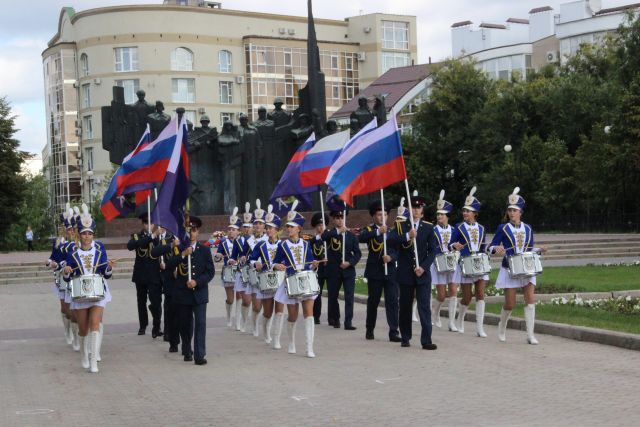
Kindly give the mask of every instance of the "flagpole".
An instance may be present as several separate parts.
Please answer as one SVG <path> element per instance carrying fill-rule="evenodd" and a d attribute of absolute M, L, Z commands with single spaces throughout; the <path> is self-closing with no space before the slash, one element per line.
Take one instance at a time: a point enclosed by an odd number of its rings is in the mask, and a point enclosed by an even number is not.
<path fill-rule="evenodd" d="M 151 205 L 150 198 L 151 200 L 151 195 L 149 192 L 149 195 L 147 199 L 147 211 L 148 227 L 148 231 L 150 235 L 152 231 L 151 228 Z"/>
<path fill-rule="evenodd" d="M 322 222 L 326 230 L 327 223 L 326 225 L 325 221 L 325 217 L 324 202 L 323 193 L 321 189 L 319 190 L 320 202 L 321 212 L 322 218 Z M 327 258 L 328 253 L 327 248 L 327 242 L 323 240 L 324 250 L 324 260 L 328 259 Z"/>
<path fill-rule="evenodd" d="M 157 206 L 158 201 L 158 197 L 157 188 L 154 188 L 154 195 L 156 204 Z M 164 262 L 163 255 L 160 255 L 160 263 L 163 264 Z"/>
<path fill-rule="evenodd" d="M 384 193 L 383 189 L 380 189 L 381 201 L 382 212 L 383 218 L 383 225 L 386 226 L 387 221 L 384 200 Z M 385 258 L 387 255 L 387 249 L 386 244 L 387 236 L 386 232 L 384 233 L 383 234 L 383 254 Z M 388 266 L 386 262 L 385 261 L 384 266 L 385 275 L 388 275 Z"/>
<path fill-rule="evenodd" d="M 346 260 L 346 230 L 342 235 L 342 258 L 343 264 Z M 346 218 L 347 214 L 346 207 L 346 202 L 345 204 L 345 208 L 343 212 L 343 227 L 346 228 Z"/>
<path fill-rule="evenodd" d="M 404 181 L 407 194 L 407 198 L 409 207 L 408 211 L 409 210 L 411 225 L 412 228 L 415 229 L 414 219 L 412 210 L 411 197 L 408 181 L 405 177 Z M 413 239 L 414 241 L 414 250 L 416 265 L 416 269 L 419 265 L 419 261 L 417 245 L 417 239 Z"/>
<path fill-rule="evenodd" d="M 190 234 L 191 229 L 190 224 L 189 213 L 190 207 L 189 198 L 187 198 L 186 203 L 185 209 L 186 211 L 186 230 L 189 235 L 189 243 L 191 247 Z M 191 280 L 191 274 L 192 270 L 191 261 L 191 254 L 189 254 L 188 257 L 188 281 Z"/>

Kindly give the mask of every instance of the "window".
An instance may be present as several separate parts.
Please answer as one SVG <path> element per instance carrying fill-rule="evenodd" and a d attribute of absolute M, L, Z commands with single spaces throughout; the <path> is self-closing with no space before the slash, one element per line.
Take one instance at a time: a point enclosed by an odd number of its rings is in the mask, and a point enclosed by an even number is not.
<path fill-rule="evenodd" d="M 399 53 L 383 52 L 383 59 L 382 57 L 383 68 L 382 72 L 385 72 L 392 68 L 407 66 L 411 64 L 410 54 L 406 53 Z"/>
<path fill-rule="evenodd" d="M 114 48 L 115 58 L 115 68 L 117 72 L 138 71 L 138 54 L 137 47 L 124 47 L 122 48 Z"/>
<path fill-rule="evenodd" d="M 92 116 L 90 115 L 88 116 L 84 116 L 83 119 L 82 125 L 83 129 L 83 133 L 84 139 L 93 139 L 92 122 Z"/>
<path fill-rule="evenodd" d="M 412 132 L 412 126 L 410 122 L 406 123 L 400 123 L 400 131 L 401 135 L 410 135 Z"/>
<path fill-rule="evenodd" d="M 233 104 L 232 87 L 233 83 L 230 81 L 219 81 L 220 101 L 221 104 Z"/>
<path fill-rule="evenodd" d="M 332 54 L 330 58 L 331 64 L 331 69 L 338 69 L 339 67 L 339 58 L 337 54 Z"/>
<path fill-rule="evenodd" d="M 90 88 L 90 84 L 83 84 L 82 87 L 82 108 L 89 108 L 91 104 Z"/>
<path fill-rule="evenodd" d="M 83 53 L 80 58 L 81 72 L 81 77 L 84 77 L 89 75 L 89 65 L 88 58 L 87 54 Z"/>
<path fill-rule="evenodd" d="M 263 48 L 257 48 L 256 51 L 256 64 L 259 65 L 265 65 L 267 64 L 266 55 L 266 50 Z"/>
<path fill-rule="evenodd" d="M 284 52 L 284 65 L 287 67 L 291 67 L 292 65 L 292 52 L 285 49 Z"/>
<path fill-rule="evenodd" d="M 171 70 L 176 71 L 193 71 L 193 63 L 194 57 L 192 52 L 188 49 L 181 47 L 176 49 L 171 52 Z"/>
<path fill-rule="evenodd" d="M 196 115 L 196 111 L 194 110 L 186 110 L 185 112 L 185 116 L 187 120 L 193 124 L 195 126 L 200 125 L 195 121 L 197 120 Z"/>
<path fill-rule="evenodd" d="M 220 123 L 221 125 L 228 121 L 229 121 L 233 122 L 234 116 L 234 114 L 232 113 L 222 112 L 224 113 L 220 113 Z"/>
<path fill-rule="evenodd" d="M 286 81 L 285 84 L 285 97 L 293 97 L 294 95 L 294 86 L 292 81 Z"/>
<path fill-rule="evenodd" d="M 93 153 L 93 147 L 88 147 L 86 148 L 85 149 L 85 153 L 84 162 L 86 166 L 86 170 L 89 171 L 93 171 L 94 166 Z"/>
<path fill-rule="evenodd" d="M 408 50 L 409 48 L 408 34 L 409 28 L 409 24 L 405 22 L 382 21 L 383 39 L 383 48 L 390 49 Z"/>
<path fill-rule="evenodd" d="M 137 98 L 136 93 L 139 89 L 139 79 L 124 79 L 122 80 L 115 80 L 115 85 L 119 86 L 124 88 L 124 96 L 126 104 L 131 104 L 136 102 Z"/>
<path fill-rule="evenodd" d="M 333 85 L 332 86 L 332 98 L 337 99 L 341 98 L 340 97 L 340 86 L 335 84 Z"/>
<path fill-rule="evenodd" d="M 195 79 L 191 78 L 173 78 L 172 81 L 172 102 L 185 103 L 195 103 Z"/>
<path fill-rule="evenodd" d="M 345 69 L 348 71 L 353 71 L 354 67 L 353 66 L 354 62 L 353 61 L 353 57 L 346 57 L 345 60 Z"/>
<path fill-rule="evenodd" d="M 219 72 L 224 73 L 231 73 L 232 71 L 232 53 L 226 50 L 221 50 L 219 53 Z"/>

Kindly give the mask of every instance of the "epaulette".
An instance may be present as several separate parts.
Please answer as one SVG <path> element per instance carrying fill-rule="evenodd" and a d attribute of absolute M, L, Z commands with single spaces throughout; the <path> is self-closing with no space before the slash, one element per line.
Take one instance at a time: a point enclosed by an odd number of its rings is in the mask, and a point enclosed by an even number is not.
<path fill-rule="evenodd" d="M 430 225 L 434 225 L 432 223 L 428 221 L 422 220 L 422 222 Z"/>

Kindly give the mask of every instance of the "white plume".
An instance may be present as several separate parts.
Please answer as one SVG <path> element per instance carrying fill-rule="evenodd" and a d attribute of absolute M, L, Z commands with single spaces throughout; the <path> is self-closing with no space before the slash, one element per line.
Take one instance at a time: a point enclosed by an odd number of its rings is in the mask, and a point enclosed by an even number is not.
<path fill-rule="evenodd" d="M 80 215 L 80 211 L 78 207 L 76 206 L 73 207 L 73 212 L 74 212 L 76 216 Z"/>
<path fill-rule="evenodd" d="M 238 212 L 239 208 L 238 210 L 238 207 L 234 207 L 232 214 L 232 216 L 236 216 Z"/>
<path fill-rule="evenodd" d="M 400 201 L 400 205 L 398 206 L 403 207 L 404 207 L 405 202 L 405 198 L 403 196 Z"/>
<path fill-rule="evenodd" d="M 441 190 L 440 192 L 439 199 L 440 200 L 444 200 L 445 190 Z"/>
<path fill-rule="evenodd" d="M 294 200 L 294 201 L 291 206 L 290 211 L 295 211 L 295 210 L 297 207 L 299 203 L 299 201 L 298 200 Z"/>
<path fill-rule="evenodd" d="M 251 203 L 247 202 L 245 204 L 245 213 L 249 213 L 250 211 L 250 204 Z"/>
<path fill-rule="evenodd" d="M 477 188 L 475 185 L 474 188 L 473 186 L 469 193 L 469 196 L 474 196 L 475 192 L 476 192 Z"/>
<path fill-rule="evenodd" d="M 74 217 L 74 210 L 71 208 L 69 208 L 67 212 L 67 219 L 70 219 Z"/>
<path fill-rule="evenodd" d="M 519 187 L 515 187 L 512 194 L 517 195 L 519 193 L 520 189 Z"/>
<path fill-rule="evenodd" d="M 259 209 L 261 208 L 261 203 L 260 199 L 256 199 L 256 208 Z"/>
<path fill-rule="evenodd" d="M 418 192 L 417 190 L 413 190 L 412 197 L 416 197 L 418 196 Z"/>
<path fill-rule="evenodd" d="M 273 205 L 271 204 L 269 204 L 267 210 L 268 213 L 272 213 L 273 209 Z"/>
<path fill-rule="evenodd" d="M 89 214 L 89 210 L 87 205 L 84 202 L 81 207 L 82 207 L 82 214 L 85 215 Z"/>
<path fill-rule="evenodd" d="M 67 212 L 70 208 L 71 209 L 70 203 L 67 202 L 65 205 L 65 209 Z"/>

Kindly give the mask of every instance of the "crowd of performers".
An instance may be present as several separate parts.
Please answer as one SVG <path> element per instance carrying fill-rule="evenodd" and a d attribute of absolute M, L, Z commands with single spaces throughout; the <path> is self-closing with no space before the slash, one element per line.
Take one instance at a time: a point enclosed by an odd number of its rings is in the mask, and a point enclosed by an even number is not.
<path fill-rule="evenodd" d="M 485 309 L 484 290 L 489 280 L 488 271 L 473 275 L 462 266 L 488 267 L 489 254 L 504 255 L 496 283 L 506 293 L 498 327 L 498 341 L 506 342 L 506 326 L 516 300 L 516 289 L 523 289 L 528 344 L 539 344 L 534 334 L 536 275 L 514 276 L 509 262 L 511 257 L 545 251 L 535 247 L 532 227 L 520 221 L 526 204 L 517 187 L 508 197 L 505 222 L 499 226 L 491 242 L 487 244 L 485 228 L 477 221 L 481 206 L 473 187 L 463 203 L 461 223 L 451 226 L 448 219 L 454 208 L 441 192 L 436 204 L 436 225 L 424 220 L 425 198 L 414 192 L 407 208 L 401 200 L 393 225 L 388 224 L 389 210 L 380 199 L 369 206 L 372 223 L 361 229 L 348 229 L 345 225 L 347 210 L 329 210 L 330 219 L 321 213 L 314 214 L 310 225 L 315 233 L 302 235 L 306 219 L 297 210 L 295 201 L 284 219 L 275 214 L 270 204 L 265 211 L 257 199 L 253 213 L 248 202 L 242 215 L 234 208 L 225 233 L 219 233 L 203 243 L 199 239 L 202 220 L 190 216 L 189 246 L 161 227 L 149 224 L 146 214 L 141 216 L 142 230 L 132 235 L 127 247 L 136 254 L 133 277 L 137 292 L 139 335 L 145 335 L 148 325 L 147 298 L 152 318 L 152 338 L 161 337 L 169 343 L 169 353 L 181 350 L 184 361 L 206 365 L 206 311 L 209 300 L 208 286 L 215 276 L 214 260 L 223 264 L 220 281 L 224 291 L 227 328 L 261 337 L 274 351 L 282 348 L 281 337 L 286 315 L 288 353 L 296 354 L 296 324 L 302 307 L 307 357 L 315 357 L 314 342 L 315 326 L 321 323 L 322 300 L 319 296 L 326 286 L 328 294 L 327 324 L 353 332 L 353 313 L 356 267 L 361 257 L 360 244 L 367 244 L 368 252 L 364 274 L 368 288 L 365 338 L 373 341 L 379 303 L 383 293 L 389 340 L 409 348 L 412 335 L 412 322 L 419 321 L 421 325 L 420 345 L 425 351 L 438 349 L 432 338 L 432 326 L 441 327 L 440 310 L 448 297 L 448 331 L 464 333 L 464 319 L 471 301 L 475 297 L 476 336 L 482 338 L 488 337 L 483 327 Z M 47 265 L 56 271 L 56 294 L 59 298 L 67 342 L 80 352 L 82 367 L 97 373 L 103 332 L 102 317 L 104 308 L 111 299 L 107 283 L 112 274 L 113 262 L 108 260 L 104 245 L 94 239 L 95 223 L 83 204 L 83 212 L 69 209 L 61 216 L 67 233 L 57 239 Z M 99 299 L 82 302 L 66 284 L 87 276 L 98 277 L 103 286 Z M 314 292 L 297 294 L 289 284 L 292 279 L 315 283 Z M 341 289 L 344 296 L 344 318 L 338 300 Z M 458 307 L 458 285 L 463 293 Z M 160 323 L 164 312 L 164 332 Z M 437 291 L 432 301 L 432 286 Z M 280 237 L 286 228 L 286 240 Z"/>

